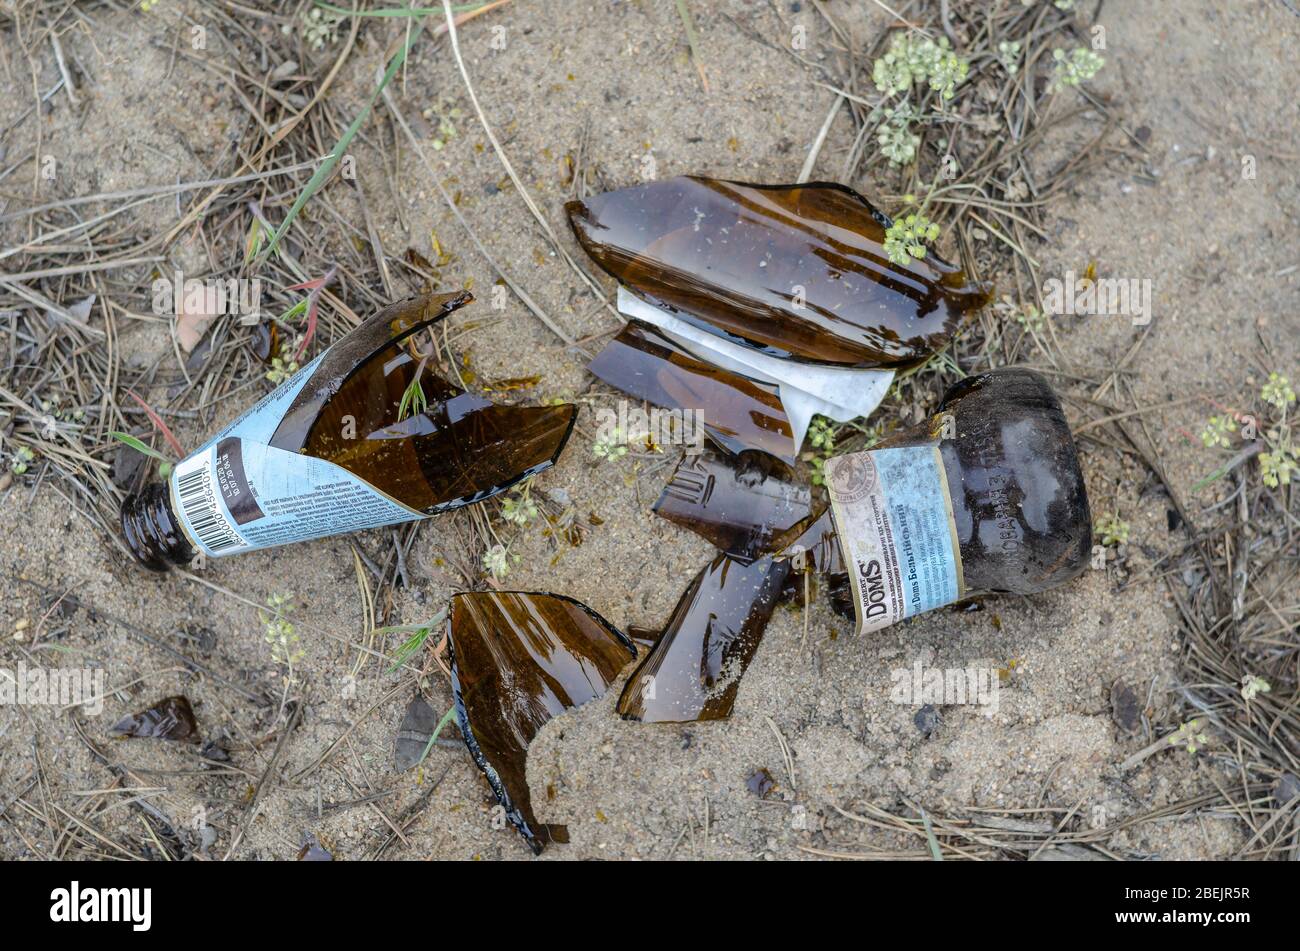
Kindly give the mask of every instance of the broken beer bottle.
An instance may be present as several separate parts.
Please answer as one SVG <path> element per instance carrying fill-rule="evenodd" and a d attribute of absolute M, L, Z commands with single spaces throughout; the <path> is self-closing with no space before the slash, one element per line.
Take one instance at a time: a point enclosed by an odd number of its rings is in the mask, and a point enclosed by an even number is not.
<path fill-rule="evenodd" d="M 618 309 L 631 322 L 590 365 L 591 372 L 617 388 L 662 407 L 705 411 L 707 433 L 727 452 L 756 448 L 793 464 L 814 413 L 842 422 L 871 414 L 887 392 L 897 370 L 921 364 L 947 343 L 964 319 L 989 300 L 989 289 L 931 251 L 901 264 L 885 250 L 892 221 L 851 188 L 828 182 L 762 186 L 693 176 L 643 184 L 567 203 L 566 212 L 580 245 L 603 269 L 619 280 Z"/>
<path fill-rule="evenodd" d="M 443 295 L 422 294 L 393 304 L 362 323 L 177 466 L 166 482 L 149 484 L 123 502 L 121 520 L 127 543 L 140 562 L 155 571 L 187 563 L 199 553 L 218 556 L 419 519 L 485 499 L 552 465 L 565 445 L 577 412 L 572 404 L 534 407 L 499 405 L 422 370 L 424 362 L 413 352 L 410 337 L 473 299 L 467 291 Z"/>
<path fill-rule="evenodd" d="M 1035 594 L 1066 583 L 1086 569 L 1091 548 L 1091 522 L 1085 487 L 1070 431 L 1053 391 L 1038 373 L 1011 367 L 975 375 L 950 388 L 932 417 L 867 451 L 834 457 L 824 466 L 831 504 L 812 511 L 793 526 L 773 533 L 800 504 L 777 472 L 745 477 L 752 469 L 736 457 L 683 464 L 655 509 L 725 549 L 688 589 L 650 653 L 629 679 L 617 709 L 627 719 L 678 722 L 729 716 L 739 679 L 756 651 L 776 599 L 798 597 L 805 588 L 799 572 L 823 574 L 833 608 L 856 618 L 858 632 L 872 631 L 963 598 L 994 593 Z M 707 491 L 688 490 L 707 469 Z"/>
<path fill-rule="evenodd" d="M 825 467 L 833 517 L 860 631 L 873 630 L 970 596 L 995 593 L 1036 594 L 1070 581 L 1086 569 L 1091 549 L 1091 521 L 1085 486 L 1071 433 L 1055 395 L 1043 377 L 1029 370 L 1010 368 L 973 375 L 950 388 L 929 420 L 869 451 L 834 457 Z"/>

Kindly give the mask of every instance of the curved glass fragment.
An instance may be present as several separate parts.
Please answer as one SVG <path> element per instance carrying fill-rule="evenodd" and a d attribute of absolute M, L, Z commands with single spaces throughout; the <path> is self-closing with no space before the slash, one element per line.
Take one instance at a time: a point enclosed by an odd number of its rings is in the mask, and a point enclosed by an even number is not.
<path fill-rule="evenodd" d="M 270 445 L 289 451 L 301 451 L 322 408 L 334 398 L 345 384 L 374 363 L 373 358 L 382 351 L 388 352 L 398 344 L 420 330 L 432 326 L 474 299 L 467 290 L 438 295 L 425 293 L 394 302 L 368 318 L 325 351 L 308 380 L 285 411 L 270 441 Z M 459 391 L 436 377 L 432 385 L 438 399 L 446 399 Z"/>
<path fill-rule="evenodd" d="M 454 386 L 421 364 L 404 340 L 473 299 L 464 291 L 445 295 L 419 295 L 386 307 L 328 350 L 286 412 L 270 443 L 277 448 L 305 453 L 341 466 L 408 507 L 431 514 L 479 501 L 553 465 L 567 440 L 578 412 L 574 405 L 544 406 L 499 405 Z M 418 371 L 421 403 L 403 413 L 403 402 Z"/>
<path fill-rule="evenodd" d="M 752 451 L 729 457 L 706 451 L 697 455 L 684 454 L 672 476 L 653 507 L 657 514 L 706 538 L 720 550 L 741 561 L 748 562 L 769 552 L 772 541 L 811 514 L 811 494 L 808 485 L 797 482 L 789 467 L 768 454 Z"/>
<path fill-rule="evenodd" d="M 655 406 L 701 413 L 706 433 L 722 448 L 733 453 L 757 448 L 793 464 L 798 447 L 793 444 L 791 425 L 774 384 L 760 382 L 700 360 L 686 351 L 655 328 L 633 320 L 588 364 L 588 370 L 606 383 Z"/>
<path fill-rule="evenodd" d="M 164 698 L 154 705 L 138 713 L 125 716 L 110 728 L 110 733 L 117 736 L 128 737 L 159 738 L 167 740 L 192 743 L 200 743 L 201 735 L 189 700 L 183 694 Z"/>
<path fill-rule="evenodd" d="M 891 261 L 884 250 L 885 232 L 892 222 L 858 193 L 840 184 L 757 185 L 690 176 L 647 183 L 567 203 L 566 210 L 579 243 L 602 268 L 652 302 L 744 345 L 796 360 L 865 368 L 905 367 L 919 363 L 944 346 L 967 314 L 988 302 L 988 290 L 932 252 L 903 266 Z"/>
<path fill-rule="evenodd" d="M 741 677 L 756 651 L 773 610 L 779 600 L 791 562 L 768 556 L 747 565 L 722 553 L 696 576 L 676 607 L 663 633 L 643 663 L 631 674 L 618 703 L 618 711 L 625 719 L 649 722 L 681 722 L 722 719 L 730 715 Z"/>
<path fill-rule="evenodd" d="M 540 823 L 533 813 L 526 771 L 528 746 L 547 721 L 603 695 L 610 684 L 635 656 L 635 648 L 627 637 L 586 606 L 570 598 L 546 593 L 506 592 L 471 592 L 452 596 L 448 624 L 453 693 L 459 727 L 474 760 L 483 771 L 506 815 L 536 854 L 550 841 L 568 841 L 564 827 Z"/>

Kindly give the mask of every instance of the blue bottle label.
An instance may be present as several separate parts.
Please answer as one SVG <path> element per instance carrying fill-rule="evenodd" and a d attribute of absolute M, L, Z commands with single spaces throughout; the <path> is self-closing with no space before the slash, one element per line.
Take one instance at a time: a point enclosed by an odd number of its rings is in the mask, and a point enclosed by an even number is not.
<path fill-rule="evenodd" d="M 173 508 L 195 547 L 212 557 L 404 522 L 423 517 L 423 513 L 404 505 L 341 467 L 322 459 L 279 449 L 268 444 L 293 399 L 308 382 L 317 365 L 318 357 L 219 433 L 210 442 L 176 466 L 170 480 Z"/>
<path fill-rule="evenodd" d="M 878 630 L 909 617 L 958 600 L 964 589 L 960 553 L 944 467 L 937 444 L 876 450 L 839 456 L 826 461 L 825 471 L 838 537 L 850 575 L 859 633 Z"/>

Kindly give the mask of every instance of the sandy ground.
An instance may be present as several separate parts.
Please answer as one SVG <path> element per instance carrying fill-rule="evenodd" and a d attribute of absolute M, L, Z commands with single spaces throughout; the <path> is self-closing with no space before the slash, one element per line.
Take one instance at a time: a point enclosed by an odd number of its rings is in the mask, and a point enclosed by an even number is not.
<path fill-rule="evenodd" d="M 1134 527 L 1124 561 L 1039 598 L 991 600 L 977 613 L 942 611 L 861 640 L 822 603 L 811 609 L 807 641 L 800 611 L 778 611 L 727 722 L 668 727 L 624 723 L 613 714 L 615 692 L 549 727 L 534 747 L 528 768 L 540 816 L 569 826 L 572 844 L 550 848 L 544 859 L 703 857 L 788 859 L 871 848 L 920 849 L 843 816 L 861 803 L 958 815 L 967 807 L 1075 806 L 1097 828 L 1233 781 L 1217 758 L 1167 751 L 1125 774 L 1116 765 L 1179 717 L 1172 692 L 1180 644 L 1165 585 L 1140 576 L 1183 537 L 1167 528 L 1168 503 L 1139 464 L 1087 439 L 1079 442 L 1094 512 L 1120 512 Z M 520 837 L 493 821 L 491 792 L 463 749 L 437 746 L 420 772 L 394 772 L 392 739 L 416 684 L 369 659 L 349 689 L 362 624 L 352 543 L 375 556 L 390 542 L 380 531 L 210 563 L 196 578 L 150 576 L 124 560 L 59 493 L 18 484 L 0 500 L 0 561 L 19 581 L 0 607 L 0 662 L 103 666 L 113 693 L 85 732 L 159 790 L 145 795 L 194 844 L 198 819 L 216 831 L 206 855 L 289 859 L 313 835 L 342 859 L 363 858 L 390 834 L 389 824 L 437 782 L 420 816 L 386 854 L 394 858 L 529 858 Z M 1194 513 L 1218 498 L 1190 487 L 1213 466 L 1195 436 L 1214 407 L 1259 388 L 1261 361 L 1297 379 L 1300 115 L 1290 79 L 1300 22 L 1280 2 L 1106 2 L 1107 65 L 1090 88 L 1117 101 L 1125 128 L 1144 132 L 1149 164 L 1115 160 L 1092 173 L 1051 212 L 1049 237 L 1031 249 L 1046 276 L 1081 270 L 1154 281 L 1154 321 L 1142 328 L 1121 317 L 1063 317 L 1058 322 L 1060 388 L 1083 395 L 1067 374 L 1099 378 L 1127 356 L 1126 377 L 1143 406 L 1179 402 L 1144 419 L 1173 486 Z M 529 191 L 558 232 L 568 191 L 560 161 L 587 134 L 587 158 L 613 187 L 635 181 L 649 155 L 661 176 L 695 172 L 770 183 L 794 180 L 832 99 L 784 54 L 747 38 L 722 14 L 771 27 L 770 7 L 735 0 L 696 13 L 709 92 L 703 94 L 671 2 L 517 2 L 504 11 L 505 50 L 490 49 L 488 20 L 464 29 L 464 55 L 486 112 Z M 453 319 L 482 379 L 542 375 L 532 398 L 580 398 L 586 408 L 565 456 L 537 487 L 567 492 L 580 513 L 598 516 L 581 546 L 560 551 L 535 527 L 518 533 L 511 586 L 575 596 L 620 626 L 661 624 L 710 546 L 648 513 L 668 471 L 653 459 L 595 460 L 590 406 L 616 403 L 550 332 L 513 299 L 503 317 L 480 305 Z M 209 176 L 236 110 L 219 80 L 143 40 L 163 27 L 137 14 L 103 15 L 107 30 L 64 38 L 93 79 L 76 110 L 58 95 L 38 125 L 28 120 L 7 137 L 9 159 L 34 149 L 59 156 L 63 197 Z M 404 79 L 409 111 L 438 103 L 460 107 L 459 134 L 431 160 L 450 173 L 481 238 L 575 339 L 617 326 L 550 249 L 484 138 L 449 54 L 421 45 Z M 36 749 L 46 781 L 0 819 L 0 856 L 43 855 L 53 844 L 33 812 L 78 808 L 78 791 L 105 788 L 113 775 L 89 756 L 66 712 L 0 708 L 0 809 L 22 790 Z M 354 150 L 384 247 L 429 249 L 431 231 L 456 254 L 452 279 L 485 288 L 493 278 L 403 146 L 395 160 L 387 121 Z M 237 692 L 131 637 L 128 627 L 189 652 L 225 679 L 278 694 L 286 689 L 264 643 L 256 607 L 274 592 L 290 592 L 306 651 L 291 692 L 303 698 L 301 725 L 287 740 L 251 823 L 245 805 L 275 752 L 274 722 Z M 891 671 L 914 665 L 1016 667 L 995 711 L 950 706 L 928 738 L 914 724 L 915 707 L 890 703 Z M 191 750 L 150 742 L 110 743 L 106 730 L 120 716 L 178 691 L 192 698 L 204 736 L 229 744 L 237 769 L 204 776 Z M 1114 833 L 1105 846 L 1126 857 L 1225 857 L 1243 844 L 1245 827 L 1229 815 L 1200 814 Z M 463 550 L 469 517 L 461 512 L 424 525 L 408 563 L 415 584 L 392 603 L 395 623 L 427 618 L 455 588 L 444 558 Z M 0 34 L 8 60 L 0 128 L 29 106 L 31 81 L 11 34 Z M 1142 732 L 1124 737 L 1110 714 L 1114 682 L 1132 684 L 1148 709 Z M 359 105 L 383 52 L 373 43 L 353 55 L 336 94 Z M 122 337 L 131 363 L 170 347 L 165 326 L 141 318 Z M 829 134 L 814 177 L 837 178 L 853 131 L 843 116 Z M 889 17 L 873 4 L 833 4 L 863 38 L 887 26 Z M 140 813 L 120 805 L 98 819 L 112 836 L 142 839 Z M 234 414 L 238 406 L 176 431 L 185 446 L 196 446 Z M 814 62 L 825 23 L 783 1 L 781 17 L 808 25 Z M 13 208 L 28 200 L 30 165 L 0 186 Z M 436 670 L 421 686 L 436 711 L 448 708 L 449 688 Z M 757 768 L 770 770 L 777 788 L 760 800 L 745 784 Z M 401 199 L 386 193 L 380 162 L 402 165 Z M 96 608 L 62 612 L 31 581 Z M 37 62 L 41 90 L 58 76 L 52 55 Z M 1091 138 L 1102 118 L 1094 113 L 1071 133 Z M 326 764 L 297 778 L 343 736 Z M 1243 180 L 1241 156 L 1249 154 L 1258 174 Z M 1044 353 L 1028 353 L 1025 362 L 1051 368 Z"/>

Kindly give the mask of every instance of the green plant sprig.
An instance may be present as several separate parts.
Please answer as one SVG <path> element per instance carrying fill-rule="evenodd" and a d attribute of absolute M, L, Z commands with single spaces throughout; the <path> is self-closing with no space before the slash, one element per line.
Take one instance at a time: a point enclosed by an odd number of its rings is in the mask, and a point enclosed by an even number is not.
<path fill-rule="evenodd" d="M 174 466 L 173 461 L 165 455 L 154 449 L 132 435 L 117 431 L 110 431 L 109 435 L 131 448 L 153 459 L 157 460 L 159 464 L 158 468 L 159 474 L 164 479 L 169 477 Z"/>
<path fill-rule="evenodd" d="M 422 358 L 411 381 L 404 391 L 399 404 L 397 418 L 399 422 L 410 416 L 419 416 L 427 412 L 428 406 L 428 400 L 421 384 L 421 377 L 428 358 Z"/>

